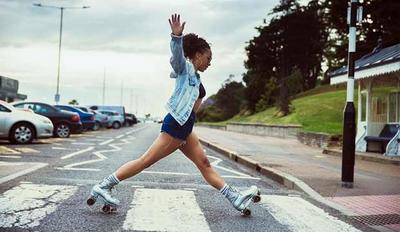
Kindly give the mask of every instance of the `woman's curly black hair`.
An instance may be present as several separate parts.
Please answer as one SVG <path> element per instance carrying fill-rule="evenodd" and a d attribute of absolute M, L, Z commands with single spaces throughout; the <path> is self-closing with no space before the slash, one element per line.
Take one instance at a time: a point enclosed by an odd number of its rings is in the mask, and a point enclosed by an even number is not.
<path fill-rule="evenodd" d="M 183 46 L 184 56 L 187 58 L 191 59 L 195 57 L 196 52 L 198 52 L 202 53 L 208 49 L 210 49 L 210 44 L 205 40 L 197 35 L 193 33 L 189 33 L 189 34 L 184 35 L 183 40 Z"/>

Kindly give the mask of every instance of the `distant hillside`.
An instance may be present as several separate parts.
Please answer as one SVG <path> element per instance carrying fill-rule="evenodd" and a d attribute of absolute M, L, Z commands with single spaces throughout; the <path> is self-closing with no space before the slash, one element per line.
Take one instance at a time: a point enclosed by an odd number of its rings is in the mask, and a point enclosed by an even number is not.
<path fill-rule="evenodd" d="M 258 122 L 272 124 L 298 124 L 302 125 L 305 131 L 318 132 L 322 132 L 332 134 L 342 134 L 342 130 L 343 110 L 345 105 L 346 95 L 346 91 L 344 87 L 327 86 L 323 86 L 303 93 L 291 101 L 291 113 L 284 117 L 276 117 L 277 109 L 274 107 L 269 108 L 264 111 L 248 116 L 241 116 L 237 115 L 229 120 L 218 124 L 225 124 L 228 122 Z M 355 89 L 355 105 L 357 108 L 357 92 Z"/>

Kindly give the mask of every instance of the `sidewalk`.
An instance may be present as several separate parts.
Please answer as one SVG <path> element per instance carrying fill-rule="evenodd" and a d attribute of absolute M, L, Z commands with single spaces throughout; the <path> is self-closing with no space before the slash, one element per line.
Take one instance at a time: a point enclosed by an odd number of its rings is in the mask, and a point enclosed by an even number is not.
<path fill-rule="evenodd" d="M 322 150 L 309 147 L 293 139 L 287 139 L 257 136 L 201 127 L 195 127 L 195 131 L 204 145 L 216 150 L 238 162 L 255 169 L 260 172 L 291 189 L 302 191 L 318 201 L 336 209 L 348 216 L 356 216 L 355 218 L 378 229 L 385 227 L 400 232 L 400 166 L 395 165 L 356 159 L 354 179 L 354 187 L 350 189 L 341 187 L 341 157 L 323 154 Z"/>

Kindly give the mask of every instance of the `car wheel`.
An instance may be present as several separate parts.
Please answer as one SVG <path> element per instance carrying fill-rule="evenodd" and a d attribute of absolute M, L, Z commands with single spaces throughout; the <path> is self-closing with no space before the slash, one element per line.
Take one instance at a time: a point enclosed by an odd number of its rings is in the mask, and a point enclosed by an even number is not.
<path fill-rule="evenodd" d="M 100 123 L 96 122 L 95 123 L 92 129 L 94 131 L 95 131 L 99 130 L 100 126 Z"/>
<path fill-rule="evenodd" d="M 112 123 L 112 127 L 115 129 L 119 129 L 121 126 L 120 122 L 115 121 L 115 122 Z"/>
<path fill-rule="evenodd" d="M 64 123 L 60 123 L 58 124 L 57 124 L 54 130 L 55 136 L 57 137 L 64 138 L 68 138 L 70 135 L 70 126 L 68 124 Z"/>
<path fill-rule="evenodd" d="M 12 143 L 19 144 L 28 144 L 32 142 L 34 138 L 34 129 L 31 124 L 25 123 L 19 123 L 15 125 L 14 125 L 11 130 L 10 133 L 10 140 Z"/>

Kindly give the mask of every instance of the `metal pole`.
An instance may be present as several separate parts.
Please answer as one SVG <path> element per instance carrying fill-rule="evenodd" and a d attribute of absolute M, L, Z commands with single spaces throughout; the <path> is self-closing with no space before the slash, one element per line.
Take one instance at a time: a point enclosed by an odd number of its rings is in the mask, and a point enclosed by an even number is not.
<path fill-rule="evenodd" d="M 102 101 L 102 105 L 105 105 L 105 89 L 106 75 L 106 71 L 104 66 L 103 84 L 103 92 Z"/>
<path fill-rule="evenodd" d="M 62 35 L 62 30 L 63 18 L 63 14 L 64 8 L 62 7 L 59 9 L 61 10 L 60 21 L 60 29 L 59 42 L 59 46 L 58 63 L 57 79 L 57 83 L 55 99 L 56 104 L 58 104 L 60 100 L 59 89 L 60 71 L 60 65 L 61 53 Z"/>
<path fill-rule="evenodd" d="M 121 103 L 121 107 L 123 104 L 123 81 L 122 79 L 121 86 L 121 97 L 120 101 Z"/>
<path fill-rule="evenodd" d="M 358 0 L 351 0 L 350 4 L 349 31 L 348 58 L 348 70 L 347 93 L 347 100 L 344 112 L 343 137 L 342 160 L 342 186 L 348 188 L 353 188 L 354 176 L 355 154 L 355 143 L 356 129 L 354 100 L 354 82 L 355 64 L 355 60 L 354 55 L 356 51 L 356 30 L 357 16 Z"/>
<path fill-rule="evenodd" d="M 58 62 L 57 81 L 55 99 L 55 103 L 58 104 L 60 100 L 59 88 L 60 72 L 60 67 L 61 53 L 62 35 L 63 14 L 64 9 L 85 9 L 90 8 L 89 6 L 75 7 L 62 7 L 46 5 L 43 5 L 39 3 L 34 3 L 33 6 L 38 7 L 42 7 L 55 9 L 59 9 L 61 10 L 60 21 L 60 26 L 59 45 Z"/>

